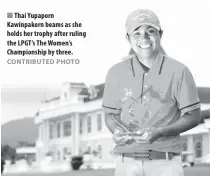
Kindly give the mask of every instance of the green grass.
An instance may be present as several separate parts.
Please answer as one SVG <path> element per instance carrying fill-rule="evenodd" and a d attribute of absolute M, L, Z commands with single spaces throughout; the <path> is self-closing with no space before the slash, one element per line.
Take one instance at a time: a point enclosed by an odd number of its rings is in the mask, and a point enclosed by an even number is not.
<path fill-rule="evenodd" d="M 88 171 L 84 170 L 80 170 L 78 171 L 67 172 L 59 173 L 48 173 L 42 174 L 44 173 L 28 174 L 3 174 L 6 176 L 48 176 L 46 175 L 53 176 L 113 176 L 114 170 L 94 170 L 96 171 L 90 170 Z M 185 176 L 209 176 L 210 174 L 210 167 L 206 167 L 198 166 L 199 167 L 185 168 L 184 167 Z"/>

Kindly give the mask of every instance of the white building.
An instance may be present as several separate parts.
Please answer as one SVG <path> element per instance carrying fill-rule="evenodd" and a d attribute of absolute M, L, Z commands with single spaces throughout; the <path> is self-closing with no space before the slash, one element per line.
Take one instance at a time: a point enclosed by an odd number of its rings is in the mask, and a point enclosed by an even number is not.
<path fill-rule="evenodd" d="M 104 118 L 104 113 L 101 106 L 102 102 L 102 97 L 104 86 L 104 84 L 99 85 L 94 87 L 87 88 L 83 83 L 63 83 L 62 89 L 61 96 L 45 102 L 45 108 L 40 109 L 39 113 L 35 119 L 35 123 L 38 124 L 39 130 L 38 138 L 36 142 L 36 146 L 37 150 L 36 157 L 38 163 L 47 155 L 52 155 L 54 161 L 64 160 L 70 156 L 80 155 L 84 153 L 92 152 L 96 154 L 95 160 L 100 161 L 103 165 L 106 163 L 112 163 L 114 157 L 111 153 L 114 147 L 111 134 L 108 130 L 105 125 Z"/>
<path fill-rule="evenodd" d="M 184 151 L 188 151 L 189 152 L 194 153 L 195 158 L 196 162 L 200 163 L 201 162 L 205 162 L 210 160 L 210 88 L 205 88 L 201 87 L 197 89 L 199 90 L 198 91 L 201 103 L 202 116 L 204 120 L 204 123 L 202 123 L 196 127 L 192 129 L 181 134 L 182 138 L 184 142 L 184 148 L 183 146 Z"/>
<path fill-rule="evenodd" d="M 70 156 L 75 156 L 90 152 L 96 153 L 94 159 L 97 163 L 101 163 L 103 165 L 110 164 L 112 165 L 115 157 L 113 153 L 114 143 L 112 139 L 112 136 L 105 124 L 104 119 L 105 114 L 102 109 L 102 97 L 104 88 L 104 84 L 93 86 L 88 88 L 82 83 L 64 83 L 62 86 L 61 96 L 47 101 L 42 105 L 46 106 L 40 110 L 35 119 L 35 123 L 38 124 L 39 132 L 36 144 L 36 159 L 39 163 L 46 155 L 51 155 L 54 161 L 61 161 L 66 159 Z M 182 134 L 182 137 L 186 144 L 184 148 L 195 153 L 198 158 L 208 155 L 210 152 L 210 126 L 207 127 L 204 123 L 195 128 Z M 210 100 L 205 106 L 210 109 Z M 198 150 L 202 151 L 198 154 Z"/>

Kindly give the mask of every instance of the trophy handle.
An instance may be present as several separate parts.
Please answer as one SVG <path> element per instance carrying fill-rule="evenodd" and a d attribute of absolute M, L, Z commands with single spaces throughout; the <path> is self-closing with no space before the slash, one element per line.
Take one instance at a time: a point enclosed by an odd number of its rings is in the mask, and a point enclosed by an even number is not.
<path fill-rule="evenodd" d="M 116 114 L 113 114 L 112 117 L 115 122 L 123 129 L 128 133 L 130 133 L 129 129 L 128 128 L 122 121 L 118 119 L 114 116 Z"/>

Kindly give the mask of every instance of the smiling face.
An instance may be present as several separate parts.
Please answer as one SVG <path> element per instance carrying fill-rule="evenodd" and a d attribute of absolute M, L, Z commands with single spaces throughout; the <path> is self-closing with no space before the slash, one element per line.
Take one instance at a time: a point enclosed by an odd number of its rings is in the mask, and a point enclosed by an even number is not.
<path fill-rule="evenodd" d="M 156 29 L 152 27 L 147 25 L 143 25 L 138 28 L 130 34 L 129 39 L 132 48 L 136 53 L 136 54 L 143 58 L 149 58 L 157 54 L 159 50 L 160 46 L 160 42 L 161 36 L 160 32 Z"/>

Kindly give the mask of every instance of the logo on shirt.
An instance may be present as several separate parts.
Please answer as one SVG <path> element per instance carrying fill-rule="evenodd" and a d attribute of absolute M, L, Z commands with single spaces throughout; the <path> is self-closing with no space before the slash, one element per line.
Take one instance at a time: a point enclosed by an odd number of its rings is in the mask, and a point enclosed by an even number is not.
<path fill-rule="evenodd" d="M 159 89 L 155 89 L 152 85 L 150 86 L 149 87 L 143 94 L 149 93 L 149 94 L 151 98 L 149 99 L 154 99 L 154 98 L 159 100 L 160 102 L 164 102 L 164 92 Z"/>

